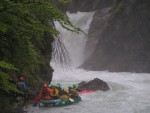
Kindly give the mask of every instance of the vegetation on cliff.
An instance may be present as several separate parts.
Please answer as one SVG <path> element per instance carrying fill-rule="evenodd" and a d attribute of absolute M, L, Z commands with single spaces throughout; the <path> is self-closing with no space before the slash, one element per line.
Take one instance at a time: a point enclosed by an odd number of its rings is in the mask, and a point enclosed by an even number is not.
<path fill-rule="evenodd" d="M 20 76 L 24 76 L 27 81 L 28 85 L 36 86 L 41 79 L 50 81 L 53 71 L 49 64 L 51 57 L 52 49 L 51 44 L 53 40 L 53 36 L 57 36 L 59 33 L 54 26 L 53 21 L 59 21 L 61 25 L 69 30 L 78 32 L 79 29 L 73 26 L 66 15 L 53 4 L 52 0 L 1 0 L 0 3 L 0 83 L 0 87 L 1 95 L 6 96 L 12 97 L 15 91 L 17 94 L 18 92 L 15 87 L 15 83 Z M 63 4 L 63 0 L 59 1 Z M 7 101 L 11 101 L 8 98 Z M 5 102 L 8 103 L 10 102 Z M 5 109 L 3 112 L 4 113 Z"/>

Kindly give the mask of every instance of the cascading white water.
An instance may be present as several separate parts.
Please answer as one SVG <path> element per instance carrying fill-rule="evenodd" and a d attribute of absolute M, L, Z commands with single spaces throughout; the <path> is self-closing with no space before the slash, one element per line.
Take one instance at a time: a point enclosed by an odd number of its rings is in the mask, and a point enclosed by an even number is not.
<path fill-rule="evenodd" d="M 82 100 L 79 104 L 70 105 L 62 107 L 46 107 L 40 108 L 36 107 L 36 108 L 31 107 L 29 113 L 150 113 L 150 89 L 150 74 L 138 73 L 140 74 L 134 73 L 116 73 L 97 71 L 87 71 L 82 69 L 64 70 L 66 71 L 61 70 L 54 66 L 54 70 L 52 84 L 56 84 L 56 82 L 60 82 L 63 87 L 65 87 L 74 83 L 78 83 L 82 81 L 88 81 L 95 78 L 99 78 L 105 81 L 106 81 L 110 88 L 110 90 L 105 92 L 101 91 L 97 91 L 93 93 L 81 95 Z M 82 55 L 84 48 L 86 40 L 82 36 L 77 37 L 74 33 L 72 34 L 69 32 L 65 30 L 58 24 L 57 23 L 57 28 L 62 32 L 61 37 L 63 38 L 65 45 L 70 53 L 72 59 L 76 66 L 77 66 L 82 63 L 84 59 Z M 93 13 L 83 13 L 79 12 L 76 14 L 69 14 L 68 12 L 69 17 L 72 18 L 74 24 L 77 24 L 82 25 L 78 27 L 85 27 L 86 32 L 88 31 L 89 25 L 91 20 L 87 20 L 92 18 Z"/>
<path fill-rule="evenodd" d="M 73 32 L 67 30 L 62 27 L 59 23 L 60 22 L 55 22 L 55 26 L 56 28 L 60 33 L 59 37 L 61 38 L 65 46 L 69 53 L 71 60 L 73 64 L 73 68 L 74 67 L 80 66 L 83 63 L 84 59 L 84 50 L 87 38 L 85 34 L 81 33 L 80 34 Z M 94 13 L 94 12 L 85 13 L 83 12 L 79 12 L 71 14 L 72 13 L 67 12 L 67 14 L 71 21 L 73 25 L 76 25 L 74 26 L 81 28 L 87 35 L 88 33 L 89 27 L 93 17 Z"/>

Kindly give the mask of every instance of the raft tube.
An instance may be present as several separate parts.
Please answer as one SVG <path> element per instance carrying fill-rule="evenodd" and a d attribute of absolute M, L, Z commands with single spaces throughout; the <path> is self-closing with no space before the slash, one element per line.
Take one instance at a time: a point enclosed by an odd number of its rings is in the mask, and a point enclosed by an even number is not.
<path fill-rule="evenodd" d="M 77 98 L 71 98 L 75 101 L 73 102 L 72 103 L 69 99 L 63 100 L 59 99 L 51 100 L 40 100 L 39 105 L 39 107 L 53 107 L 51 106 L 59 107 L 69 105 L 80 102 L 81 101 L 81 97 L 80 96 Z"/>

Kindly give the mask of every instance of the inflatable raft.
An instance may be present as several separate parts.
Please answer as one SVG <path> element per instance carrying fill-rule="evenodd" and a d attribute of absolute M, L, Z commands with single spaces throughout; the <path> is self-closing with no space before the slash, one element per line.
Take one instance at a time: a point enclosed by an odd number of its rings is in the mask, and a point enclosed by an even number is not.
<path fill-rule="evenodd" d="M 71 100 L 69 99 L 63 100 L 59 99 L 51 100 L 40 100 L 39 105 L 39 107 L 45 107 L 43 106 L 48 107 L 54 106 L 59 107 L 69 105 L 80 102 L 81 101 L 81 97 L 80 96 L 77 98 L 71 98 Z M 73 99 L 75 101 L 70 101 Z"/>

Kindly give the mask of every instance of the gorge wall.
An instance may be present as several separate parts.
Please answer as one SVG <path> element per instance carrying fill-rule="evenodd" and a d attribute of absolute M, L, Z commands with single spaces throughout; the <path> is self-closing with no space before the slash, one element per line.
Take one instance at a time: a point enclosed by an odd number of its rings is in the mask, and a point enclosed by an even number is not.
<path fill-rule="evenodd" d="M 150 9 L 149 4 L 150 6 L 150 1 L 144 0 L 114 0 L 113 3 L 111 1 L 101 0 L 95 0 L 91 1 L 89 0 L 85 0 L 81 1 L 75 0 L 71 5 L 69 10 L 69 6 L 66 7 L 66 9 L 71 11 L 72 12 L 78 11 L 83 11 L 87 12 L 92 11 L 96 11 L 92 21 L 88 36 L 88 40 L 86 45 L 85 56 L 89 56 L 88 57 L 85 61 L 80 67 L 89 70 L 106 70 L 114 72 L 150 72 L 150 16 L 150 12 L 149 14 Z M 86 50 L 90 50 L 89 54 L 88 52 L 87 54 Z"/>
<path fill-rule="evenodd" d="M 70 11 L 71 13 L 79 11 L 84 12 L 89 12 L 99 10 L 103 8 L 108 7 L 112 4 L 112 0 L 81 0 L 83 1 L 79 0 L 72 0 L 72 2 L 67 4 L 68 5 L 63 6 L 63 9 L 66 11 Z"/>

